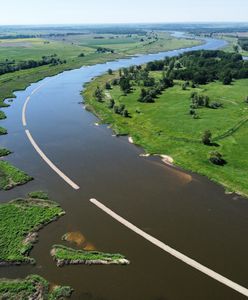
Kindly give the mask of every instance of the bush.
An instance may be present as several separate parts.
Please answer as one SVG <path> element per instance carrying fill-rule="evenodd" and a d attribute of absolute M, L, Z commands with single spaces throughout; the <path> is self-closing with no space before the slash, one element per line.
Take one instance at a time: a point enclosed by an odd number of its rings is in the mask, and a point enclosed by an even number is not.
<path fill-rule="evenodd" d="M 105 89 L 110 90 L 111 89 L 111 85 L 108 81 L 105 85 Z"/>
<path fill-rule="evenodd" d="M 232 79 L 231 75 L 227 75 L 226 77 L 225 75 L 222 81 L 224 85 L 230 85 L 232 83 Z"/>
<path fill-rule="evenodd" d="M 227 162 L 223 159 L 222 154 L 218 153 L 220 152 L 214 151 L 216 152 L 211 152 L 210 155 L 209 159 L 211 163 L 216 164 L 214 165 L 224 166 Z"/>
<path fill-rule="evenodd" d="M 114 106 L 115 104 L 115 101 L 112 99 L 111 98 L 108 106 L 111 110 Z"/>
<path fill-rule="evenodd" d="M 127 110 L 125 109 L 122 113 L 123 117 L 128 118 L 129 116 L 129 114 Z"/>
<path fill-rule="evenodd" d="M 208 130 L 206 130 L 203 135 L 202 137 L 202 141 L 204 145 L 211 145 L 211 141 L 212 133 Z"/>
<path fill-rule="evenodd" d="M 98 86 L 95 91 L 94 95 L 97 101 L 100 102 L 103 100 L 103 94 L 102 89 Z"/>

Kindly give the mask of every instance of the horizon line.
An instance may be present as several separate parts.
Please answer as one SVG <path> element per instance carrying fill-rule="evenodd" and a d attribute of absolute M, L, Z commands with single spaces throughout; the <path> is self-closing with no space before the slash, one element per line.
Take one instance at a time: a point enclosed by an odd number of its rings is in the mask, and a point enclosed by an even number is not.
<path fill-rule="evenodd" d="M 100 26 L 105 25 L 159 25 L 182 24 L 234 24 L 241 24 L 245 25 L 246 23 L 248 26 L 248 20 L 246 21 L 237 21 L 231 20 L 229 21 L 181 21 L 161 22 L 115 22 L 103 23 L 99 22 L 85 23 L 38 23 L 34 24 L 30 23 L 16 24 L 0 24 L 0 26 L 83 26 L 96 25 Z"/>

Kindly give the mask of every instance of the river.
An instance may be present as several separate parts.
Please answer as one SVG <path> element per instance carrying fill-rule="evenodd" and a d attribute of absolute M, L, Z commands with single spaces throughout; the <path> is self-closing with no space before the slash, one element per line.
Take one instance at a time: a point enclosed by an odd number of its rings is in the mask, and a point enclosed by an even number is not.
<path fill-rule="evenodd" d="M 245 297 L 177 260 L 118 223 L 89 202 L 94 197 L 143 230 L 174 248 L 243 286 L 248 286 L 247 268 L 248 232 L 248 201 L 236 195 L 226 195 L 223 188 L 211 182 L 207 178 L 164 165 L 158 158 L 141 158 L 142 149 L 129 143 L 126 137 L 113 138 L 111 130 L 104 125 L 95 127 L 98 118 L 83 109 L 81 94 L 82 85 L 111 68 L 115 70 L 121 68 L 179 54 L 189 50 L 206 49 L 215 49 L 225 46 L 225 41 L 207 39 L 206 44 L 192 48 L 134 57 L 69 71 L 33 84 L 23 91 L 16 92 L 16 98 L 9 108 L 4 109 L 8 118 L 0 123 L 8 129 L 9 134 L 1 137 L 1 144 L 15 152 L 6 159 L 35 178 L 32 182 L 7 192 L 0 192 L 1 203 L 23 195 L 32 190 L 44 190 L 65 209 L 66 215 L 56 222 L 49 225 L 40 232 L 38 241 L 30 255 L 38 261 L 36 266 L 5 267 L 0 269 L 0 277 L 18 278 L 31 274 L 39 274 L 54 284 L 71 285 L 75 290 L 72 299 L 95 300 L 197 300 L 244 299 Z M 128 266 L 70 266 L 58 269 L 49 254 L 52 244 L 61 243 L 61 236 L 68 231 L 81 233 L 94 248 L 101 251 L 123 253 L 132 263 Z M 74 190 L 61 179 L 38 155 L 26 137 L 21 118 L 23 105 L 26 99 L 41 83 L 45 84 L 37 93 L 33 94 L 27 108 L 27 127 L 42 150 L 64 173 L 80 186 L 79 190 Z"/>

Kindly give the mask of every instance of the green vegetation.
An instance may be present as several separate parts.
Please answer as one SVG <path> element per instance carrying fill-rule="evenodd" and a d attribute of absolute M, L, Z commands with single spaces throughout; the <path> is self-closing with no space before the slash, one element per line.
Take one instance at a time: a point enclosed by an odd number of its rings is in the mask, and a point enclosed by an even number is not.
<path fill-rule="evenodd" d="M 0 120 L 6 119 L 6 116 L 4 112 L 2 111 L 0 111 Z"/>
<path fill-rule="evenodd" d="M 1 75 L 14 72 L 21 70 L 23 70 L 35 68 L 46 65 L 54 66 L 59 64 L 63 64 L 67 62 L 64 59 L 63 61 L 59 58 L 58 58 L 56 54 L 54 54 L 50 56 L 43 56 L 42 59 L 38 60 L 39 61 L 33 60 L 29 60 L 18 62 L 14 61 L 16 60 L 11 60 L 7 59 L 4 61 L 0 63 L 0 75 Z"/>
<path fill-rule="evenodd" d="M 242 50 L 247 51 L 248 51 L 248 37 L 241 37 L 238 39 L 238 43 Z"/>
<path fill-rule="evenodd" d="M 224 49 L 226 51 L 231 52 L 235 52 L 240 54 L 244 56 L 248 56 L 248 50 L 245 45 L 248 39 L 247 35 L 246 33 L 246 37 L 238 36 L 236 35 L 238 34 L 232 34 L 228 33 L 230 34 L 220 35 L 216 36 L 225 40 L 229 43 L 228 44 Z"/>
<path fill-rule="evenodd" d="M 35 199 L 39 199 L 48 200 L 49 198 L 48 194 L 42 191 L 33 191 L 35 192 L 30 192 L 28 195 L 29 197 Z"/>
<path fill-rule="evenodd" d="M 7 134 L 7 130 L 5 128 L 1 127 L 0 128 L 0 135 L 4 135 Z"/>
<path fill-rule="evenodd" d="M 55 300 L 62 300 L 70 297 L 73 291 L 69 286 L 57 286 L 53 287 L 43 278 L 37 275 L 31 275 L 23 279 L 12 280 L 6 279 L 0 279 L 0 298 L 3 299 L 13 300 L 20 299 L 18 300 L 31 299 Z"/>
<path fill-rule="evenodd" d="M 57 203 L 48 200 L 38 199 L 19 199 L 11 201 L 8 203 L 0 205 L 0 265 L 28 263 L 34 263 L 34 259 L 27 256 L 37 238 L 37 231 L 44 226 L 60 217 L 64 212 Z"/>
<path fill-rule="evenodd" d="M 6 156 L 10 154 L 11 154 L 11 150 L 10 152 L 9 150 L 4 148 L 0 148 L 0 157 Z"/>
<path fill-rule="evenodd" d="M 162 33 L 155 36 L 147 33 L 144 31 L 142 36 L 143 42 L 140 41 L 141 38 L 140 33 L 128 35 L 124 34 L 119 36 L 112 34 L 104 34 L 100 36 L 95 34 L 58 34 L 50 33 L 44 38 L 36 38 L 34 33 L 3 35 L 0 41 L 0 107 L 9 106 L 4 103 L 4 99 L 14 97 L 13 91 L 25 89 L 29 84 L 40 80 L 45 77 L 54 75 L 66 70 L 77 68 L 86 65 L 101 63 L 123 57 L 130 54 L 154 52 L 168 50 L 176 48 L 193 46 L 201 42 L 188 39 L 177 39 L 173 38 L 167 33 Z M 6 162 L 0 161 L 0 189 L 10 189 L 17 185 L 27 183 L 31 178 L 21 171 L 12 166 Z M 7 134 L 7 129 L 0 127 L 0 135 Z M 6 117 L 4 113 L 0 111 L 0 120 Z M 7 153 L 4 149 L 0 151 L 1 156 L 6 155 Z M 151 41 L 155 42 L 151 45 Z"/>
<path fill-rule="evenodd" d="M 8 190 L 16 186 L 24 184 L 33 179 L 29 176 L 27 174 L 13 166 L 8 162 L 6 161 L 0 160 L 0 189 L 7 190 Z M 9 151 L 5 149 L 1 149 L 0 153 L 6 155 Z"/>
<path fill-rule="evenodd" d="M 50 64 L 28 69 L 0 75 L 0 106 L 5 104 L 3 102 L 4 99 L 13 97 L 13 91 L 25 89 L 28 85 L 45 77 L 57 74 L 65 70 L 78 68 L 84 65 L 89 65 L 101 63 L 123 57 L 127 55 L 131 55 L 139 53 L 146 53 L 163 51 L 186 47 L 190 47 L 198 44 L 201 42 L 191 39 L 177 39 L 170 36 L 169 33 L 159 33 L 155 36 L 145 32 L 140 36 L 139 34 L 125 35 L 102 34 L 100 39 L 99 35 L 93 34 L 75 35 L 49 36 L 45 39 L 39 38 L 6 39 L 0 40 L 0 63 L 5 64 L 7 58 L 7 63 L 17 65 L 27 63 L 27 61 L 43 61 L 42 57 L 50 57 L 54 56 L 62 62 L 67 62 L 62 64 Z M 96 50 L 103 48 L 113 50 L 103 53 Z M 143 42 L 140 41 L 143 37 Z"/>
<path fill-rule="evenodd" d="M 248 89 L 248 79 L 233 79 L 240 74 L 247 75 L 247 64 L 238 59 L 237 63 L 228 63 L 228 59 L 219 59 L 218 70 L 211 64 L 212 59 L 209 50 L 204 55 L 190 54 L 167 60 L 159 67 L 160 62 L 153 63 L 143 67 L 138 66 L 126 71 L 131 88 L 129 93 L 125 94 L 119 84 L 120 76 L 124 76 L 122 72 L 116 72 L 112 75 L 107 74 L 96 79 L 88 84 L 84 92 L 84 96 L 87 107 L 100 117 L 104 123 L 110 123 L 117 134 L 131 135 L 135 143 L 143 147 L 149 154 L 166 154 L 173 157 L 175 163 L 185 169 L 194 171 L 207 176 L 214 181 L 220 183 L 230 190 L 248 196 L 248 180 L 246 174 L 248 166 L 246 155 L 248 149 L 248 145 L 246 137 L 248 133 L 247 101 Z M 226 85 L 219 81 L 223 72 L 228 70 L 232 74 L 232 84 Z M 127 119 L 116 113 L 115 106 L 124 106 L 130 115 Z M 100 102 L 93 96 L 97 86 L 103 91 L 104 99 Z M 199 84 L 190 71 L 197 69 L 204 77 L 197 77 L 206 84 Z M 160 86 L 165 80 L 166 76 L 173 81 L 173 86 L 169 87 Z M 146 78 L 153 78 L 151 86 L 145 86 Z M 147 95 L 154 101 L 140 101 L 143 96 Z M 106 82 L 111 82 L 111 90 L 105 90 Z M 243 68 L 235 69 L 240 63 L 244 68 L 244 72 L 238 73 Z M 183 75 L 187 81 L 179 79 Z"/>
<path fill-rule="evenodd" d="M 57 266 L 61 266 L 71 264 L 129 264 L 129 262 L 123 255 L 119 254 L 112 254 L 95 251 L 76 250 L 65 246 L 59 245 L 54 245 L 52 248 L 51 253 L 52 257 L 53 257 L 57 264 Z"/>

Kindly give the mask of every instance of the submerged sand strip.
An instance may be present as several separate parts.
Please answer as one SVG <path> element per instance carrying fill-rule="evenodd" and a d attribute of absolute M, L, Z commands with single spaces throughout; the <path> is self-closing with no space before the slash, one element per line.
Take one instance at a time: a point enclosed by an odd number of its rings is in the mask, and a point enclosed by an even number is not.
<path fill-rule="evenodd" d="M 203 265 L 181 253 L 178 251 L 165 244 L 159 240 L 148 234 L 131 223 L 117 214 L 101 203 L 95 199 L 90 199 L 90 202 L 95 205 L 110 216 L 131 230 L 150 242 L 161 249 L 183 262 L 195 269 L 201 272 L 219 282 L 225 285 L 243 295 L 248 297 L 248 289 L 234 282 Z"/>

